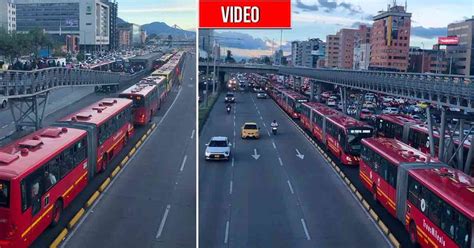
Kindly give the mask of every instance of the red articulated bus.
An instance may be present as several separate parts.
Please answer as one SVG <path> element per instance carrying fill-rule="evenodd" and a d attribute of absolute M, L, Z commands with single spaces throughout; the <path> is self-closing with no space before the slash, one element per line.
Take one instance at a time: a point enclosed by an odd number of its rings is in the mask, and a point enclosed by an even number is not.
<path fill-rule="evenodd" d="M 375 125 L 377 136 L 381 137 L 392 138 L 403 141 L 407 141 L 410 127 L 416 124 L 421 124 L 422 122 L 411 117 L 407 115 L 401 114 L 381 114 L 376 116 L 376 123 Z"/>
<path fill-rule="evenodd" d="M 359 175 L 363 184 L 386 209 L 391 214 L 404 224 L 410 234 L 410 238 L 413 243 L 417 243 L 423 247 L 453 247 L 472 248 L 474 231 L 473 227 L 474 217 L 474 182 L 473 178 L 436 160 L 398 140 L 385 138 L 367 138 L 362 141 L 362 149 Z"/>
<path fill-rule="evenodd" d="M 88 182 L 88 167 L 90 163 L 87 131 L 73 128 L 55 127 L 50 127 L 35 132 L 0 148 L 0 247 L 28 247 L 48 226 L 57 224 L 61 217 L 62 212 L 84 188 Z"/>
<path fill-rule="evenodd" d="M 139 83 L 133 86 L 132 86 L 121 93 L 119 95 L 120 98 L 125 98 L 133 100 L 132 111 L 133 116 L 134 124 L 139 125 L 145 125 L 152 121 L 153 115 L 157 112 L 161 105 L 161 102 L 159 98 L 158 85 L 143 83 Z"/>
<path fill-rule="evenodd" d="M 334 155 L 345 165 L 358 165 L 361 147 L 360 143 L 362 138 L 372 137 L 373 131 L 372 127 L 363 122 L 357 120 L 351 117 L 347 116 L 336 110 L 319 103 L 310 102 L 308 103 L 303 103 L 301 109 L 301 118 L 304 128 L 311 132 L 314 137 L 320 142 L 327 146 L 330 152 Z"/>
<path fill-rule="evenodd" d="M 166 77 L 162 76 L 148 76 L 140 81 L 140 83 L 142 83 L 153 84 L 157 86 L 158 90 L 159 98 L 159 100 L 162 104 L 166 99 L 167 94 L 168 96 L 169 91 L 167 88 L 166 81 Z"/>
<path fill-rule="evenodd" d="M 94 150 L 94 154 L 97 154 L 96 164 L 94 163 L 95 167 L 91 168 L 90 174 L 97 172 L 104 171 L 109 163 L 120 151 L 128 141 L 133 134 L 134 130 L 132 114 L 132 100 L 121 98 L 105 98 L 98 102 L 81 110 L 78 112 L 70 115 L 54 124 L 56 126 L 72 127 L 87 130 L 89 135 L 89 140 Z"/>
<path fill-rule="evenodd" d="M 302 103 L 307 102 L 308 102 L 308 98 L 305 96 L 296 92 L 289 90 L 280 89 L 277 91 L 279 91 L 276 97 L 277 102 L 292 118 L 297 119 L 299 118 L 300 108 Z"/>

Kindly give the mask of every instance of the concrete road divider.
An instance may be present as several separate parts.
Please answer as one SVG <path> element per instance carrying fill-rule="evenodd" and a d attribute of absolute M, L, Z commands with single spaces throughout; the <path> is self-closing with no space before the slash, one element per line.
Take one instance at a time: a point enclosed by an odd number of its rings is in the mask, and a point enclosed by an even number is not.
<path fill-rule="evenodd" d="M 392 233 L 390 233 L 388 237 L 389 239 L 392 243 L 395 248 L 399 248 L 401 247 L 399 242 L 398 241 Z"/>
<path fill-rule="evenodd" d="M 68 233 L 68 231 L 65 227 L 51 244 L 50 247 L 51 248 L 55 248 L 59 246 L 59 245 L 64 239 Z"/>
<path fill-rule="evenodd" d="M 379 221 L 377 223 L 382 231 L 383 231 L 385 235 L 388 235 L 389 234 L 389 230 L 387 226 L 379 219 Z"/>
<path fill-rule="evenodd" d="M 370 209 L 369 213 L 375 221 L 378 221 L 379 219 L 378 215 L 377 215 L 373 209 Z"/>
<path fill-rule="evenodd" d="M 99 190 L 101 192 L 103 192 L 107 187 L 110 183 L 111 181 L 110 177 L 109 177 L 100 185 Z"/>
<path fill-rule="evenodd" d="M 122 167 L 118 166 L 112 171 L 111 176 L 111 178 L 115 177 L 117 175 L 121 168 Z"/>
<path fill-rule="evenodd" d="M 85 212 L 84 208 L 81 208 L 71 220 L 68 224 L 68 228 L 71 229 L 80 219 L 84 214 Z"/>
<path fill-rule="evenodd" d="M 99 196 L 100 195 L 99 191 L 95 191 L 94 193 L 85 204 L 86 208 L 89 208 L 95 201 Z"/>

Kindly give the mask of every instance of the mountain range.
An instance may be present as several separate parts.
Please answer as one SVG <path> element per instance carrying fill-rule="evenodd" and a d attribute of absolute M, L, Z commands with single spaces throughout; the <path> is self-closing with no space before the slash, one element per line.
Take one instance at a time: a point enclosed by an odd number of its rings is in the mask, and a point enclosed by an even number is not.
<path fill-rule="evenodd" d="M 163 22 L 154 22 L 142 25 L 141 24 L 142 29 L 146 31 L 148 35 L 155 34 L 159 36 L 166 36 L 170 35 L 174 37 L 180 38 L 189 37 L 187 38 L 195 37 L 196 33 L 193 31 L 183 30 L 178 28 L 172 27 Z M 120 25 L 128 23 L 124 20 L 118 17 L 117 20 L 117 25 Z"/>

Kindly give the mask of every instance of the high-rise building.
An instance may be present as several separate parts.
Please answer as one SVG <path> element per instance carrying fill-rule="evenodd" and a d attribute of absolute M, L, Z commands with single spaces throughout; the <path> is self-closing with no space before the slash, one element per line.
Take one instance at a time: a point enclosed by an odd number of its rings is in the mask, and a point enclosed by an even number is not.
<path fill-rule="evenodd" d="M 392 6 L 391 8 L 389 4 L 387 11 L 380 11 L 377 15 L 373 17 L 374 22 L 372 27 L 370 40 L 371 44 L 370 69 L 378 70 L 397 71 L 407 72 L 408 64 L 410 37 L 411 19 L 411 13 L 407 13 L 405 7 L 401 6 Z"/>
<path fill-rule="evenodd" d="M 110 17 L 109 20 L 110 24 L 109 25 L 109 36 L 110 34 L 109 42 L 109 46 L 110 50 L 117 50 L 119 46 L 119 37 L 117 23 L 118 14 L 117 16 L 118 8 L 118 4 L 115 0 L 111 1 L 107 0 L 101 0 L 109 6 Z"/>
<path fill-rule="evenodd" d="M 198 43 L 199 45 L 199 49 L 204 51 L 211 56 L 212 56 L 213 50 L 212 52 L 212 48 L 214 44 L 214 30 L 212 29 L 199 29 L 199 39 Z"/>
<path fill-rule="evenodd" d="M 13 0 L 0 0 L 0 28 L 4 28 L 7 32 L 11 32 L 16 30 L 16 8 L 14 3 Z"/>
<path fill-rule="evenodd" d="M 318 61 L 324 59 L 325 55 L 325 51 L 326 45 L 323 41 L 318 38 L 313 38 L 306 41 L 296 41 L 292 42 L 292 62 L 293 66 L 300 66 L 307 67 L 316 68 L 318 64 Z"/>
<path fill-rule="evenodd" d="M 67 35 L 79 36 L 79 46 L 87 51 L 91 51 L 104 50 L 108 48 L 110 35 L 110 18 L 109 5 L 100 0 L 15 0 L 16 8 L 17 31 L 29 31 L 35 28 L 39 28 L 52 35 L 66 38 Z"/>
<path fill-rule="evenodd" d="M 340 54 L 340 37 L 337 35 L 327 35 L 326 40 L 326 51 L 325 66 L 329 68 L 334 68 L 338 67 L 339 58 Z"/>
<path fill-rule="evenodd" d="M 410 47 L 409 52 L 409 61 L 408 72 L 422 73 L 431 72 L 429 73 L 443 74 L 448 73 L 449 67 L 448 63 L 449 63 L 445 50 L 439 50 L 436 45 L 434 50 L 430 50 L 426 49 L 422 49 L 418 47 Z"/>
<path fill-rule="evenodd" d="M 337 68 L 352 69 L 353 67 L 354 47 L 355 39 L 355 35 L 358 31 L 359 30 L 351 29 L 340 29 L 336 35 L 339 36 L 339 52 Z"/>
<path fill-rule="evenodd" d="M 142 39 L 146 38 L 146 34 L 143 34 L 144 31 L 142 30 L 140 25 L 131 23 L 123 23 L 118 25 L 119 39 L 119 46 L 122 48 L 129 48 L 133 46 L 137 46 L 143 44 Z"/>
<path fill-rule="evenodd" d="M 448 36 L 457 36 L 459 39 L 459 43 L 456 45 L 451 45 L 447 46 L 447 56 L 449 60 L 453 61 L 449 63 L 452 64 L 451 74 L 474 75 L 474 15 L 472 18 L 461 22 L 456 23 L 452 23 L 448 25 Z"/>
<path fill-rule="evenodd" d="M 370 33 L 371 27 L 364 25 L 360 25 L 358 30 L 355 34 L 354 41 L 353 66 L 353 69 L 358 70 L 367 70 L 369 66 L 370 58 Z"/>

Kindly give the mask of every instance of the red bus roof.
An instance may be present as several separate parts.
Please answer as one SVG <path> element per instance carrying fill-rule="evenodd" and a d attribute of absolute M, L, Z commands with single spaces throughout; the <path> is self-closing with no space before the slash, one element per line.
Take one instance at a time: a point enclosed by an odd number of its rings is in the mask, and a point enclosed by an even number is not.
<path fill-rule="evenodd" d="M 296 99 L 307 99 L 309 98 L 299 93 L 289 89 L 286 90 L 282 90 L 282 93 L 287 95 L 291 98 Z"/>
<path fill-rule="evenodd" d="M 346 129 L 354 127 L 364 127 L 373 129 L 372 128 L 372 127 L 364 122 L 360 121 L 348 116 L 344 115 L 342 113 L 338 115 L 327 116 L 327 120 L 328 120 L 342 128 Z M 341 112 L 336 111 L 339 113 Z"/>
<path fill-rule="evenodd" d="M 157 86 L 153 84 L 142 83 L 138 83 L 138 84 L 132 86 L 120 93 L 122 96 L 122 94 L 133 95 L 146 96 L 156 88 Z"/>
<path fill-rule="evenodd" d="M 164 76 L 149 76 L 144 78 L 139 82 L 150 83 L 159 84 L 164 82 L 166 79 L 166 77 Z"/>
<path fill-rule="evenodd" d="M 112 117 L 119 112 L 126 108 L 131 106 L 133 101 L 129 99 L 123 98 L 105 98 L 100 101 L 93 104 L 83 109 L 60 120 L 61 121 L 74 121 L 87 123 L 91 123 L 96 125 L 100 125 Z"/>
<path fill-rule="evenodd" d="M 362 144 L 366 145 L 379 154 L 388 160 L 394 165 L 398 165 L 402 163 L 413 163 L 417 162 L 424 163 L 429 160 L 431 162 L 439 162 L 433 158 L 430 159 L 428 154 L 426 154 L 398 140 L 394 139 L 378 137 L 368 138 L 362 139 Z"/>
<path fill-rule="evenodd" d="M 448 167 L 437 169 L 419 168 L 410 170 L 410 174 L 420 182 L 447 202 L 465 215 L 472 221 L 474 218 L 474 178 L 469 176 L 458 170 Z"/>
<path fill-rule="evenodd" d="M 87 131 L 73 128 L 49 127 L 32 133 L 18 140 L 12 142 L 5 146 L 0 148 L 0 177 L 4 179 L 12 179 L 34 170 L 36 166 L 40 165 L 46 162 L 65 148 L 86 136 Z"/>
<path fill-rule="evenodd" d="M 423 133 L 427 135 L 429 134 L 428 126 L 424 124 L 417 124 L 410 127 L 412 129 Z M 465 140 L 464 145 L 465 148 L 469 148 L 471 144 L 471 142 L 472 136 L 467 136 L 469 137 Z M 436 138 L 440 138 L 440 133 L 438 128 L 434 128 L 433 131 L 433 136 Z M 453 139 L 455 144 L 458 145 L 462 142 L 461 141 L 459 138 L 459 136 L 454 136 Z M 449 135 L 450 134 L 446 132 L 444 137 L 448 137 Z"/>
<path fill-rule="evenodd" d="M 411 117 L 412 116 L 401 114 L 381 114 L 377 116 L 377 117 L 386 121 L 388 121 L 402 126 L 407 123 L 414 124 L 421 124 L 422 122 Z"/>

